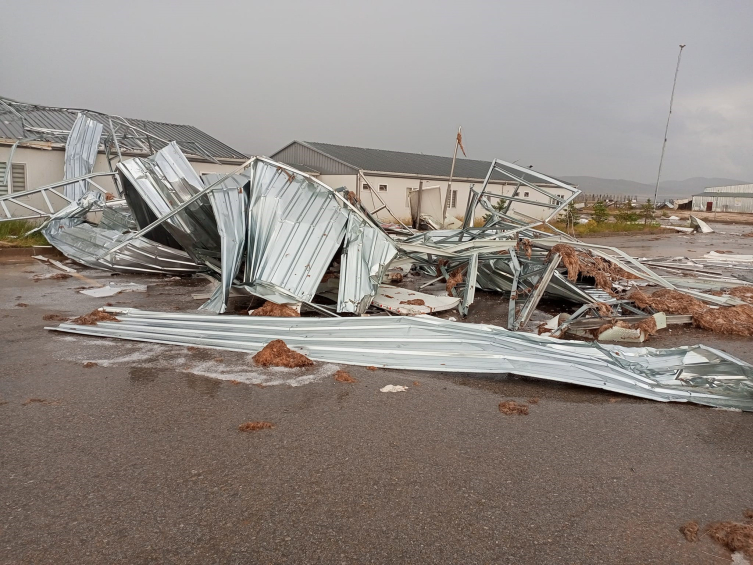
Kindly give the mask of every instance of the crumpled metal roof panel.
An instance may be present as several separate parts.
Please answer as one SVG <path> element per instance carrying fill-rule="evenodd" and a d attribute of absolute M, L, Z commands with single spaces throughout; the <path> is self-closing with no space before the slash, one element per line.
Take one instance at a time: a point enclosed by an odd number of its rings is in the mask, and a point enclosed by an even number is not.
<path fill-rule="evenodd" d="M 565 341 L 519 332 L 511 332 L 496 326 L 449 321 L 429 316 L 401 317 L 281 318 L 237 316 L 208 317 L 199 315 L 104 308 L 117 316 L 121 322 L 101 322 L 95 326 L 83 326 L 67 323 L 49 329 L 67 332 L 169 344 L 190 345 L 251 352 L 258 351 L 272 340 L 281 339 L 290 347 L 315 360 L 334 363 L 414 370 L 490 374 L 509 373 L 603 389 L 659 401 L 693 402 L 720 407 L 731 407 L 753 412 L 753 366 L 723 352 L 699 345 L 660 350 L 651 348 L 631 348 L 587 342 Z"/>
<path fill-rule="evenodd" d="M 332 189 L 288 168 L 269 161 L 259 159 L 254 162 L 250 194 L 245 281 L 252 292 L 265 295 L 276 290 L 293 301 L 311 301 L 324 274 L 343 240 L 350 211 Z"/>
<path fill-rule="evenodd" d="M 64 161 L 64 180 L 72 179 L 89 174 L 93 171 L 103 128 L 102 124 L 82 114 L 78 114 L 67 140 Z M 88 189 L 88 181 L 79 181 L 64 187 L 64 195 L 68 198 L 75 201 L 81 198 Z"/>

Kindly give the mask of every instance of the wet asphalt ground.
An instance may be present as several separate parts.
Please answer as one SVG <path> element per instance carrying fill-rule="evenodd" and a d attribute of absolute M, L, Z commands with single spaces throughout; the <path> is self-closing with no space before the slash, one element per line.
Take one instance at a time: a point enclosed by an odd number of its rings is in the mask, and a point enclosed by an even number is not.
<path fill-rule="evenodd" d="M 308 370 L 259 370 L 246 354 L 89 338 L 45 331 L 44 314 L 81 315 L 105 304 L 163 310 L 194 310 L 200 303 L 189 295 L 206 290 L 202 279 L 167 280 L 163 277 L 111 277 L 106 273 L 82 269 L 82 277 L 32 282 L 33 274 L 54 272 L 43 264 L 0 264 L 0 563 L 729 563 L 729 553 L 705 540 L 691 545 L 677 531 L 687 521 L 741 520 L 743 509 L 753 507 L 753 414 L 639 400 L 601 391 L 517 377 L 492 377 L 346 368 L 358 383 L 336 383 L 331 376 L 339 366 L 320 364 Z M 750 340 L 720 337 L 696 330 L 674 329 L 649 344 L 658 347 L 704 342 L 753 362 Z M 75 291 L 92 282 L 148 282 L 149 291 L 96 300 Z M 506 313 L 488 297 L 471 321 L 493 322 Z M 497 411 L 500 400 L 531 402 L 528 416 L 508 416 Z M 243 433 L 237 427 L 246 421 L 269 421 L 273 429 Z M 407 385 L 407 393 L 379 393 L 385 384 Z"/>

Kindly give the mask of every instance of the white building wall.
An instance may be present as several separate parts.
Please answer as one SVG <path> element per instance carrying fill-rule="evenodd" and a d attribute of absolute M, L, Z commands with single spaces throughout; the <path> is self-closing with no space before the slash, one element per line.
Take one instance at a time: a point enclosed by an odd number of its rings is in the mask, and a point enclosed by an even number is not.
<path fill-rule="evenodd" d="M 712 204 L 711 212 L 718 212 L 753 213 L 753 193 L 749 196 L 739 196 L 740 192 L 732 194 L 738 194 L 738 196 L 724 196 L 724 192 L 716 193 L 706 193 L 702 196 L 693 196 L 692 211 L 707 211 L 707 205 L 710 201 Z"/>
<path fill-rule="evenodd" d="M 64 174 L 64 151 L 55 149 L 51 150 L 37 149 L 18 147 L 13 156 L 13 163 L 25 163 L 26 175 L 26 189 L 33 189 L 63 180 Z M 236 169 L 238 165 L 230 165 L 190 161 L 191 165 L 199 174 L 209 172 L 228 173 Z M 99 177 L 94 179 L 95 182 L 113 194 L 117 194 L 112 177 Z M 93 172 L 109 172 L 106 156 L 98 153 Z M 6 146 L 0 146 L 0 161 L 7 162 L 12 147 Z M 125 161 L 130 157 L 124 157 Z"/>
<path fill-rule="evenodd" d="M 410 222 L 410 205 L 407 195 L 409 189 L 418 189 L 420 178 L 391 177 L 372 175 L 366 175 L 368 182 L 397 217 L 406 223 Z M 472 183 L 467 181 L 453 181 L 452 190 L 457 192 L 455 206 L 448 209 L 448 214 L 462 219 L 467 205 L 471 184 L 479 191 L 483 182 Z M 333 188 L 344 186 L 351 190 L 356 191 L 357 175 L 321 175 L 320 180 Z M 513 209 L 542 220 L 551 213 L 551 209 L 523 203 L 513 203 Z M 548 198 L 527 187 L 520 187 L 518 198 L 548 203 Z M 382 206 L 378 198 L 362 188 L 360 192 L 362 201 L 368 209 L 373 210 Z M 490 183 L 487 192 L 509 196 L 514 192 L 514 185 L 503 185 L 499 183 Z M 423 188 L 440 186 L 444 203 L 448 180 L 423 179 Z M 487 212 L 479 205 L 476 210 L 476 219 L 482 218 Z M 383 210 L 377 216 L 388 222 L 391 218 L 387 211 Z M 386 191 L 379 191 L 379 185 L 386 185 Z M 557 189 L 551 188 L 547 191 L 558 195 Z M 560 194 L 565 192 L 561 189 Z"/>

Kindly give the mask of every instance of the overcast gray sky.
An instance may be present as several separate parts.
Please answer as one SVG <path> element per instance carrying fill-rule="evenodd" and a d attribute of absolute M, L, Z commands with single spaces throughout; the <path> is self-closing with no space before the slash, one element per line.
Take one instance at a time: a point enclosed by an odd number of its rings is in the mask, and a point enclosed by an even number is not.
<path fill-rule="evenodd" d="M 601 176 L 651 182 L 655 180 L 679 43 L 686 43 L 678 82 L 663 179 L 699 176 L 753 179 L 753 1 L 551 1 L 477 2 L 470 1 L 286 2 L 219 1 L 141 2 L 0 0 L 0 93 L 11 98 L 60 106 L 84 107 L 132 117 L 193 124 L 242 151 L 269 154 L 294 139 L 446 155 L 451 155 L 456 127 L 462 124 L 466 149 L 470 158 L 516 160 L 552 174 Z"/>

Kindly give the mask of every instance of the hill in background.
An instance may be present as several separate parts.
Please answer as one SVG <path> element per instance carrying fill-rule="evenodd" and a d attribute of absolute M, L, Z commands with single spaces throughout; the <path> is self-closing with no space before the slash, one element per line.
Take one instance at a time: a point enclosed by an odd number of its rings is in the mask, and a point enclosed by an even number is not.
<path fill-rule="evenodd" d="M 640 199 L 653 198 L 655 185 L 620 179 L 608 179 L 586 176 L 557 176 L 562 180 L 576 185 L 585 194 L 637 195 Z M 694 177 L 680 181 L 662 181 L 659 187 L 658 200 L 662 201 L 668 198 L 686 198 L 703 191 L 706 187 L 748 184 L 748 181 L 723 178 Z"/>

